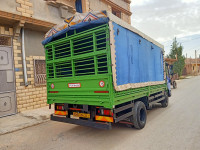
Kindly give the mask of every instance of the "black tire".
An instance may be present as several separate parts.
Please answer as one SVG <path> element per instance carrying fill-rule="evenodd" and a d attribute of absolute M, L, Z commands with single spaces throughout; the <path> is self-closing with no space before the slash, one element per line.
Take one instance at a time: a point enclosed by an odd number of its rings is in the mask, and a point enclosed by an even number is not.
<path fill-rule="evenodd" d="M 176 89 L 177 88 L 177 84 L 176 81 L 173 81 L 173 88 Z"/>
<path fill-rule="evenodd" d="M 135 103 L 133 109 L 133 114 L 130 119 L 136 129 L 141 129 L 145 127 L 147 117 L 147 113 L 146 108 L 143 102 L 139 101 Z"/>
<path fill-rule="evenodd" d="M 165 99 L 161 101 L 161 106 L 164 108 L 168 106 L 169 100 L 167 92 L 166 91 L 164 97 L 165 95 Z"/>
<path fill-rule="evenodd" d="M 167 91 L 168 97 L 171 97 L 172 93 L 171 94 L 171 90 L 169 90 Z"/>

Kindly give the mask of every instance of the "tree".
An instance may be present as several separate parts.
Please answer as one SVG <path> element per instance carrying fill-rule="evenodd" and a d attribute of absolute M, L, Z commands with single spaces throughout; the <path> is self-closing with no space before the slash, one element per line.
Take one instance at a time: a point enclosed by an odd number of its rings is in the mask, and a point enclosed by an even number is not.
<path fill-rule="evenodd" d="M 169 58 L 176 59 L 177 57 L 177 61 L 174 63 L 173 67 L 173 71 L 174 73 L 178 73 L 179 76 L 183 75 L 182 74 L 183 68 L 184 70 L 185 62 L 185 57 L 183 55 L 183 46 L 179 43 L 177 42 L 176 37 L 173 39 L 173 42 L 171 46 L 170 55 L 169 53 Z"/>

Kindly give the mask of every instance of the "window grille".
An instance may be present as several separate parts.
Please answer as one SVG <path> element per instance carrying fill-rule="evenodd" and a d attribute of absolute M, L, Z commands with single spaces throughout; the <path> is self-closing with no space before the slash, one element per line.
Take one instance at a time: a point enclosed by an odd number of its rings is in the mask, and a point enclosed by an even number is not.
<path fill-rule="evenodd" d="M 0 36 L 0 46 L 11 46 L 11 37 L 5 36 Z"/>
<path fill-rule="evenodd" d="M 33 81 L 35 81 L 35 85 L 38 86 L 42 85 L 46 85 L 46 67 L 45 60 L 39 60 L 35 59 L 34 62 L 34 76 L 35 80 Z"/>

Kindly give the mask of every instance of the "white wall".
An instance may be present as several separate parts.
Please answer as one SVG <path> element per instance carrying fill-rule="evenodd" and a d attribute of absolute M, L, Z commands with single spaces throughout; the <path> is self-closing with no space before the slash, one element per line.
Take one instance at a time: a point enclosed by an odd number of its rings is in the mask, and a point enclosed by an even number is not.
<path fill-rule="evenodd" d="M 16 8 L 16 7 L 20 6 L 17 2 L 16 4 L 16 0 L 0 0 L 0 10 L 12 13 L 16 14 L 20 14 L 21 13 L 17 11 Z"/>
<path fill-rule="evenodd" d="M 25 44 L 26 56 L 43 56 L 45 55 L 44 50 L 44 48 L 41 42 L 44 40 L 44 36 L 45 34 L 44 32 L 36 31 L 29 29 L 25 29 Z"/>
<path fill-rule="evenodd" d="M 108 5 L 98 0 L 89 0 L 89 5 L 90 9 L 95 11 L 96 10 L 108 10 Z"/>

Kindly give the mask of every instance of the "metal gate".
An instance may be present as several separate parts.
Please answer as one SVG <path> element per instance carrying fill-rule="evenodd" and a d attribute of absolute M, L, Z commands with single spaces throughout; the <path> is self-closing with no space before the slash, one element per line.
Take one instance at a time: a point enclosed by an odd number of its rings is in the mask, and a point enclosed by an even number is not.
<path fill-rule="evenodd" d="M 0 36 L 0 117 L 6 116 L 8 115 L 15 114 L 16 112 L 16 107 L 15 86 L 15 82 L 13 60 L 13 54 L 11 45 L 6 45 L 6 48 L 4 44 L 2 46 L 1 40 L 2 42 L 1 38 L 4 38 L 5 41 L 5 37 Z M 12 37 L 8 37 L 6 38 L 10 38 L 9 40 L 11 40 L 11 38 Z"/>

